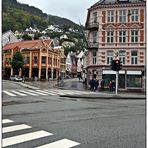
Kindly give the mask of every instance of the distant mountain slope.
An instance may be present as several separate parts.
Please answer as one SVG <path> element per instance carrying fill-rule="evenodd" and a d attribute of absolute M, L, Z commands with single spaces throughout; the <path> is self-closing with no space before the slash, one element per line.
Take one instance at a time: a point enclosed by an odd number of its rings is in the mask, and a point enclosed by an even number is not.
<path fill-rule="evenodd" d="M 32 27 L 36 27 L 40 29 L 44 29 L 49 25 L 53 24 L 55 25 L 74 26 L 78 26 L 78 25 L 68 19 L 59 17 L 57 16 L 48 15 L 45 13 L 44 13 L 39 9 L 32 6 L 30 6 L 26 4 L 22 4 L 18 2 L 15 0 L 2 0 L 2 30 L 3 32 L 9 30 L 15 31 L 16 30 L 23 30 L 31 26 Z"/>

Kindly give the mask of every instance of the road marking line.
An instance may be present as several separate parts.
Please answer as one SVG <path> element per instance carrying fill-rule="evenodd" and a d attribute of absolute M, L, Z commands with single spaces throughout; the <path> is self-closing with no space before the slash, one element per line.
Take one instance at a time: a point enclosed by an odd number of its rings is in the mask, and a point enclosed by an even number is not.
<path fill-rule="evenodd" d="M 34 90 L 27 90 L 30 92 L 41 95 L 48 95 L 43 93 L 37 92 L 37 90 L 33 91 Z"/>
<path fill-rule="evenodd" d="M 25 94 L 23 94 L 16 91 L 10 91 L 18 95 L 23 96 L 28 96 Z"/>
<path fill-rule="evenodd" d="M 42 90 L 36 90 L 42 93 L 49 94 L 53 95 L 52 93 L 49 92 L 43 91 Z M 55 94 L 54 95 L 55 95 Z"/>
<path fill-rule="evenodd" d="M 2 133 L 5 133 L 15 131 L 26 129 L 31 128 L 33 127 L 23 124 L 20 125 L 16 125 L 2 128 Z"/>
<path fill-rule="evenodd" d="M 7 138 L 3 139 L 2 142 L 2 146 L 4 147 L 16 144 L 21 143 L 32 140 L 42 138 L 42 137 L 46 137 L 54 134 L 44 131 L 37 131 L 35 132 L 29 133 L 20 135 Z"/>
<path fill-rule="evenodd" d="M 10 96 L 16 96 L 16 95 L 7 91 L 2 91 L 5 93 Z"/>
<path fill-rule="evenodd" d="M 51 95 L 56 95 L 58 94 L 51 91 L 47 90 L 43 90 L 49 93 Z"/>
<path fill-rule="evenodd" d="M 38 148 L 70 148 L 75 146 L 80 145 L 80 143 L 72 141 L 73 140 L 65 139 L 61 139 L 63 140 L 59 140 L 55 142 L 52 142 L 52 143 L 37 147 Z"/>
<path fill-rule="evenodd" d="M 7 119 L 3 119 L 2 122 L 2 124 L 9 123 L 15 122 L 14 121 Z"/>
<path fill-rule="evenodd" d="M 37 94 L 33 94 L 35 93 L 28 92 L 28 90 L 24 91 L 25 90 L 19 90 L 19 91 L 30 95 L 37 96 L 39 95 Z"/>
<path fill-rule="evenodd" d="M 58 94 L 65 95 L 62 93 L 58 92 L 55 90 L 46 90 L 49 92 L 55 95 L 60 95 Z"/>

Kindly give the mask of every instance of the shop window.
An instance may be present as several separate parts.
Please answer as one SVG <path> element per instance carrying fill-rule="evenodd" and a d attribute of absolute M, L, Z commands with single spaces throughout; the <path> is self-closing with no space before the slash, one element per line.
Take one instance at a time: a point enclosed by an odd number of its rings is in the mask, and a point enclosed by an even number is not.
<path fill-rule="evenodd" d="M 127 87 L 138 87 L 139 88 L 140 87 L 141 89 L 142 85 L 142 76 L 140 75 L 127 75 Z"/>

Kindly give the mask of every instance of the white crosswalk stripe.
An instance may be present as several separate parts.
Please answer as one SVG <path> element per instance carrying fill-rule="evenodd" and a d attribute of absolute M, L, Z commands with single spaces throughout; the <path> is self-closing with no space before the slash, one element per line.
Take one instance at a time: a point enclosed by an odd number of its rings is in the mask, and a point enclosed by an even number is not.
<path fill-rule="evenodd" d="M 21 96 L 28 96 L 25 94 L 21 93 L 17 91 L 11 91 L 11 92 Z"/>
<path fill-rule="evenodd" d="M 36 89 L 35 91 L 33 90 L 28 90 L 29 92 L 41 95 L 47 95 L 47 94 L 39 92 L 38 93 Z"/>
<path fill-rule="evenodd" d="M 3 90 L 3 94 L 4 93 L 10 96 L 26 96 L 30 95 L 35 96 L 44 95 L 42 96 L 47 95 L 53 95 L 51 96 L 56 95 L 76 95 L 91 94 L 96 94 L 96 92 L 88 92 L 84 91 L 70 90 L 53 89 L 48 89 L 50 90 L 46 89 L 40 90 L 41 89 L 35 90 L 25 89 L 27 90 L 8 90 L 10 91 L 6 90 L 8 91 Z"/>
<path fill-rule="evenodd" d="M 16 95 L 7 91 L 2 91 L 5 93 L 10 96 L 16 96 Z"/>
<path fill-rule="evenodd" d="M 21 144 L 25 142 L 27 142 L 28 143 L 28 147 L 29 147 L 29 142 L 32 140 L 38 140 L 39 142 L 40 138 L 42 138 L 46 137 L 50 138 L 50 136 L 55 136 L 52 133 L 42 130 L 38 131 L 35 131 L 23 134 L 20 134 L 13 136 L 5 138 L 2 139 L 2 147 L 12 146 L 17 144 Z M 36 148 L 71 148 L 75 146 L 80 145 L 80 143 L 64 138 L 65 139 L 58 140 L 50 143 L 42 144 L 44 145 L 40 145 Z M 24 130 L 31 128 L 32 128 L 32 127 L 25 124 L 19 124 L 21 125 L 17 125 L 9 126 L 11 125 L 2 128 L 3 134 L 10 132 L 12 132 Z M 14 123 L 14 121 L 7 119 L 3 119 L 2 122 L 3 124 L 8 123 Z"/>
<path fill-rule="evenodd" d="M 37 147 L 38 148 L 69 148 L 79 145 L 80 143 L 72 141 L 73 140 L 65 139 L 61 139 L 63 140 L 59 140 L 55 142 L 41 146 Z"/>
<path fill-rule="evenodd" d="M 7 138 L 4 138 L 2 141 L 3 147 L 4 147 L 20 143 L 36 139 L 49 136 L 54 134 L 44 131 L 35 131 L 37 132 L 33 132 L 25 134 L 20 135 Z"/>
<path fill-rule="evenodd" d="M 2 124 L 14 122 L 12 120 L 8 119 L 3 119 L 2 122 Z"/>
<path fill-rule="evenodd" d="M 16 125 L 8 127 L 4 127 L 2 130 L 2 133 L 6 133 L 14 131 L 18 131 L 19 130 L 31 128 L 32 127 L 24 124 L 20 124 L 22 125 Z"/>

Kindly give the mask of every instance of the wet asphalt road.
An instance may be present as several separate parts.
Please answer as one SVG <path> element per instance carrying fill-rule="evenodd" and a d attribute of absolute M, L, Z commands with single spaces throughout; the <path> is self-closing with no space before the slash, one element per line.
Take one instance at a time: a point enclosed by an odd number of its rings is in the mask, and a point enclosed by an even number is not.
<path fill-rule="evenodd" d="M 48 137 L 37 139 L 39 140 L 34 140 L 11 146 L 11 148 L 31 148 L 48 143 L 61 139 L 66 138 L 81 143 L 74 148 L 145 148 L 145 100 L 93 100 L 61 98 L 58 96 L 41 96 L 35 97 L 31 96 L 23 97 L 8 97 L 7 95 L 3 95 L 3 101 L 8 101 L 9 103 L 4 105 L 3 108 L 2 115 L 3 119 L 10 119 L 16 122 L 12 124 L 18 124 L 23 123 L 32 126 L 32 129 L 23 130 L 4 134 L 3 137 L 4 138 L 38 130 L 44 130 L 53 133 L 53 135 Z M 3 89 L 25 89 L 13 82 L 9 82 L 5 81 L 7 82 L 3 82 Z"/>

